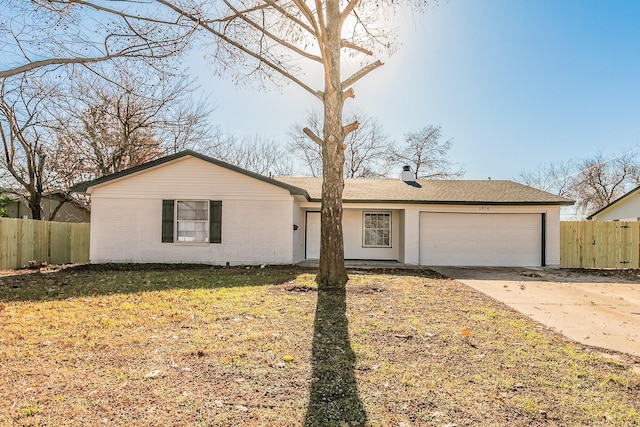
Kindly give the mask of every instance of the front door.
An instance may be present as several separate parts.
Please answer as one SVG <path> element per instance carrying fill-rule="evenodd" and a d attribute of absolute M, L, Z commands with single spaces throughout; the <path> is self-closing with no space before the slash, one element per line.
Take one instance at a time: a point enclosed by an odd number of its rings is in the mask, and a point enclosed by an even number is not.
<path fill-rule="evenodd" d="M 306 237 L 305 256 L 306 259 L 319 259 L 320 249 L 321 212 L 306 212 L 306 228 L 305 232 Z"/>

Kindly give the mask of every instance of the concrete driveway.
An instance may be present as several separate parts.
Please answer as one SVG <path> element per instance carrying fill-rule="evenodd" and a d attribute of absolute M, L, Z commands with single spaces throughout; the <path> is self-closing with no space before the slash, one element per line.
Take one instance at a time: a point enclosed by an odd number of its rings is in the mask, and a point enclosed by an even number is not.
<path fill-rule="evenodd" d="M 601 277 L 576 273 L 565 270 L 542 268 L 537 269 L 515 268 L 451 267 L 432 267 L 433 270 L 476 289 L 506 304 L 522 313 L 578 342 L 594 346 L 640 356 L 640 279 L 633 282 L 613 277 Z"/>

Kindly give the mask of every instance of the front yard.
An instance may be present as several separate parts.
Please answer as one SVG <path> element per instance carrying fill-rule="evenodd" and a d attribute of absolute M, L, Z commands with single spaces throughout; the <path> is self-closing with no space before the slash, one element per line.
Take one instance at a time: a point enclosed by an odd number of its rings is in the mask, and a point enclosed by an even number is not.
<path fill-rule="evenodd" d="M 0 426 L 294 426 L 298 425 L 443 426 L 511 426 L 640 425 L 640 376 L 632 367 L 640 361 L 626 355 L 606 353 L 570 341 L 476 291 L 427 270 L 378 272 L 351 272 L 346 298 L 346 318 L 341 295 L 323 295 L 316 315 L 317 292 L 311 271 L 291 267 L 231 268 L 144 266 L 131 270 L 121 266 L 83 266 L 55 272 L 0 276 Z"/>

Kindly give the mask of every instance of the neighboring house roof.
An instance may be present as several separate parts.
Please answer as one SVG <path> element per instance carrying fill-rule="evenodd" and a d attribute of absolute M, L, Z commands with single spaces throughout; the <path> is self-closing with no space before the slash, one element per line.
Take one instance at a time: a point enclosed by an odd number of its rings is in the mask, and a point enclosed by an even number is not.
<path fill-rule="evenodd" d="M 613 207 L 620 202 L 632 196 L 636 193 L 640 191 L 640 186 L 639 186 L 624 195 L 595 212 L 588 216 L 586 219 L 591 220 L 596 216 L 601 214 Z"/>
<path fill-rule="evenodd" d="M 75 206 L 80 209 L 90 212 L 90 207 L 81 203 L 73 198 L 69 198 L 64 192 L 60 191 L 53 191 L 49 192 L 45 192 L 42 196 L 43 199 L 47 199 L 52 200 L 59 202 L 63 200 L 67 203 Z M 25 197 L 18 192 L 13 190 L 5 190 L 4 194 L 11 200 L 11 203 L 24 203 Z"/>
<path fill-rule="evenodd" d="M 145 171 L 176 160 L 189 156 L 194 157 L 209 163 L 225 168 L 262 181 L 285 189 L 289 191 L 291 195 L 301 195 L 309 198 L 304 190 L 282 182 L 264 176 L 221 161 L 190 150 L 186 150 L 181 152 L 171 155 L 137 166 L 92 180 L 76 184 L 70 188 L 70 191 L 77 192 L 87 192 L 89 188 Z"/>
<path fill-rule="evenodd" d="M 405 182 L 399 179 L 370 179 L 354 178 L 345 180 L 343 195 L 343 201 L 347 203 L 364 203 L 368 202 L 401 203 L 458 204 L 473 204 L 572 205 L 574 201 L 546 192 L 511 181 L 503 180 L 419 180 L 411 184 Z M 314 201 L 319 201 L 321 197 L 322 178 L 277 177 L 277 180 L 305 189 Z"/>
<path fill-rule="evenodd" d="M 392 203 L 469 204 L 550 205 L 572 205 L 574 201 L 511 181 L 495 180 L 424 180 L 408 183 L 398 179 L 369 179 L 355 178 L 346 180 L 342 200 L 347 203 Z M 187 156 L 191 156 L 213 164 L 288 190 L 291 195 L 300 195 L 311 201 L 321 201 L 322 178 L 294 177 L 269 178 L 190 150 L 182 151 L 117 173 L 74 185 L 70 191 L 87 192 L 91 187 L 103 184 L 154 168 Z"/>

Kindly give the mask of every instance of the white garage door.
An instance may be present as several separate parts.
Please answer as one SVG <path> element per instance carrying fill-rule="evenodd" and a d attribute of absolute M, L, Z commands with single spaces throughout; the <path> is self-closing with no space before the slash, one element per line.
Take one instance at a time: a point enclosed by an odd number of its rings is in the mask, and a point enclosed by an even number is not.
<path fill-rule="evenodd" d="M 420 265 L 486 266 L 538 266 L 542 264 L 542 214 L 509 214 L 443 213 L 432 213 L 422 212 L 420 218 Z"/>

